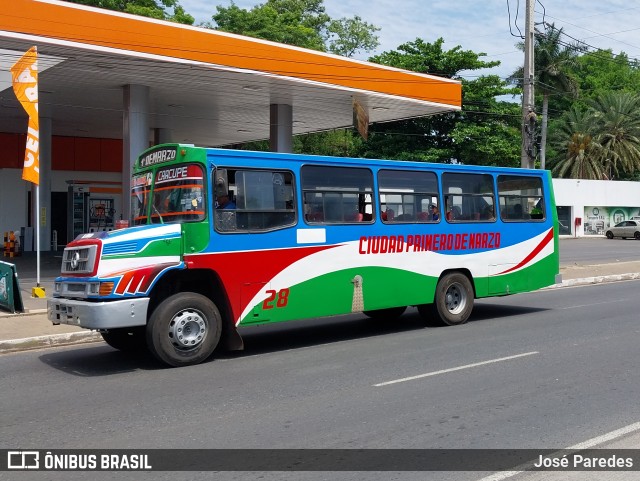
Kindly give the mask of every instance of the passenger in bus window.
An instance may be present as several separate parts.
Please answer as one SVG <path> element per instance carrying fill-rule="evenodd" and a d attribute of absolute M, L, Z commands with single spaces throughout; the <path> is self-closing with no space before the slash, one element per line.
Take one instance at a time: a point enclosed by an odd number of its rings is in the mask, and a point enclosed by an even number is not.
<path fill-rule="evenodd" d="M 495 220 L 495 217 L 493 207 L 491 204 L 486 204 L 482 210 L 483 211 L 479 213 L 478 219 L 483 220 Z"/>
<path fill-rule="evenodd" d="M 308 207 L 309 210 L 306 216 L 307 221 L 312 222 L 324 222 L 324 214 L 323 209 L 321 204 L 313 204 L 309 204 Z"/>
<path fill-rule="evenodd" d="M 221 194 L 215 198 L 217 203 L 216 209 L 236 209 L 236 205 L 230 198 L 229 194 L 227 193 L 225 194 Z"/>
<path fill-rule="evenodd" d="M 353 212 L 352 212 L 345 214 L 345 221 L 350 222 L 361 222 L 363 219 L 363 214 L 357 211 Z"/>
<path fill-rule="evenodd" d="M 452 206 L 449 211 L 447 211 L 446 215 L 446 219 L 449 220 L 460 220 L 461 218 L 461 212 L 459 207 L 457 206 Z"/>
<path fill-rule="evenodd" d="M 518 203 L 514 205 L 513 210 L 513 218 L 516 219 L 522 219 L 523 217 L 523 209 L 521 204 Z"/>
<path fill-rule="evenodd" d="M 436 221 L 438 221 L 440 215 L 439 210 L 437 206 L 433 204 L 432 203 L 429 207 L 429 208 L 431 212 L 431 220 Z"/>

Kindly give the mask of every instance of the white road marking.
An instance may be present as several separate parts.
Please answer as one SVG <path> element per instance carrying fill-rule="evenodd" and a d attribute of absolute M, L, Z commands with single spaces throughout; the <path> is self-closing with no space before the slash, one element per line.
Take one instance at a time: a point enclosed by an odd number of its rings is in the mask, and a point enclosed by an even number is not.
<path fill-rule="evenodd" d="M 619 299 L 621 300 L 616 300 L 604 301 L 596 303 L 592 303 L 579 305 L 575 305 L 563 307 L 562 307 L 555 308 L 561 310 L 580 308 L 596 306 L 600 306 L 606 304 L 618 304 L 621 302 L 627 302 L 630 300 L 628 299 Z"/>
<path fill-rule="evenodd" d="M 640 422 L 636 422 L 627 426 L 610 432 L 575 445 L 571 446 L 565 449 L 572 450 L 580 450 L 587 449 L 606 442 L 611 441 L 618 438 L 636 431 L 640 430 Z"/>
<path fill-rule="evenodd" d="M 640 421 L 627 426 L 593 438 L 566 448 L 562 451 L 578 451 L 591 448 L 619 438 L 626 435 L 640 430 Z M 517 475 L 525 471 L 523 470 L 516 470 L 512 471 L 506 471 L 495 473 L 483 478 L 477 481 L 500 481 Z"/>
<path fill-rule="evenodd" d="M 456 367 L 422 374 L 384 382 L 372 385 L 375 387 L 380 387 L 403 382 L 429 377 L 460 370 L 467 369 L 490 364 L 510 360 L 532 355 L 539 354 L 538 350 L 537 351 L 529 352 L 506 357 L 489 360 L 485 361 Z"/>

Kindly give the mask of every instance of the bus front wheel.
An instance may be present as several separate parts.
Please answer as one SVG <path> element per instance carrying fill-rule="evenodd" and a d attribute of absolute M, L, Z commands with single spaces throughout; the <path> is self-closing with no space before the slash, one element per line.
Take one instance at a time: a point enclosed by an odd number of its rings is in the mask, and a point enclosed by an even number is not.
<path fill-rule="evenodd" d="M 174 367 L 197 364 L 205 360 L 212 354 L 220 339 L 222 326 L 220 313 L 216 306 L 209 298 L 197 293 L 189 292 L 175 294 L 162 301 L 153 312 L 148 321 L 146 334 L 148 348 L 156 358 L 162 362 Z"/>
<path fill-rule="evenodd" d="M 473 309 L 474 297 L 473 287 L 467 276 L 461 273 L 455 272 L 447 274 L 440 279 L 437 285 L 433 304 L 426 304 L 418 307 L 419 312 L 425 321 L 429 323 L 438 323 L 446 325 L 458 325 L 467 322 Z"/>

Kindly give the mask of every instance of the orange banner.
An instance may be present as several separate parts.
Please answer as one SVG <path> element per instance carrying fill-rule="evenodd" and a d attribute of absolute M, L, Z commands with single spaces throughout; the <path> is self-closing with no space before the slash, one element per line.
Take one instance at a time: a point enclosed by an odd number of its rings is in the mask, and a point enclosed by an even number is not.
<path fill-rule="evenodd" d="M 27 51 L 10 69 L 12 76 L 14 93 L 29 116 L 26 147 L 22 178 L 35 184 L 39 184 L 39 128 L 38 105 L 38 84 L 37 51 L 35 46 Z"/>

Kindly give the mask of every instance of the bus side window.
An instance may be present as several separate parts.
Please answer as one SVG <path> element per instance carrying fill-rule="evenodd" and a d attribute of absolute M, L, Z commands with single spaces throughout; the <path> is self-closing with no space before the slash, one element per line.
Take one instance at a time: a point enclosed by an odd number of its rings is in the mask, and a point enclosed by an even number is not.
<path fill-rule="evenodd" d="M 542 179 L 538 177 L 519 175 L 498 175 L 498 188 L 500 215 L 501 219 L 508 222 L 537 221 L 544 220 L 545 216 L 544 207 L 544 199 L 542 187 Z"/>
<path fill-rule="evenodd" d="M 358 222 L 373 222 L 373 209 L 372 205 L 373 185 L 373 176 L 370 169 L 363 168 L 309 165 L 304 165 L 301 169 L 301 178 L 305 216 L 305 222 L 309 224 L 350 224 Z"/>
<path fill-rule="evenodd" d="M 296 214 L 294 194 L 293 175 L 288 171 L 274 171 L 263 169 L 235 169 L 223 168 L 218 170 L 226 175 L 224 186 L 233 197 L 235 205 L 230 209 L 221 208 L 215 210 L 215 229 L 221 232 L 265 232 L 288 227 L 294 225 L 296 221 Z"/>
<path fill-rule="evenodd" d="M 236 216 L 236 212 L 228 210 L 218 209 L 214 212 L 215 218 L 215 226 L 217 230 L 224 232 L 228 232 L 237 231 L 238 229 L 237 221 Z"/>
<path fill-rule="evenodd" d="M 447 172 L 442 175 L 443 189 L 445 193 L 446 219 L 451 222 L 483 222 L 495 220 L 494 210 L 495 198 L 493 176 L 488 174 L 456 173 Z"/>
<path fill-rule="evenodd" d="M 379 190 L 378 199 L 381 216 L 381 220 L 386 223 L 401 222 L 412 223 L 418 222 L 420 223 L 439 222 L 439 215 L 434 214 L 439 198 L 437 178 L 435 172 L 419 170 L 408 171 L 404 170 L 391 170 L 383 169 L 378 172 L 378 178 Z"/>

